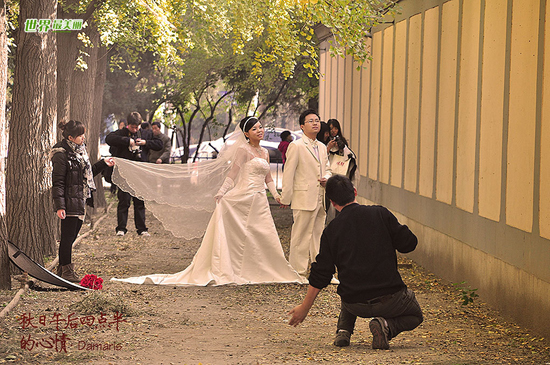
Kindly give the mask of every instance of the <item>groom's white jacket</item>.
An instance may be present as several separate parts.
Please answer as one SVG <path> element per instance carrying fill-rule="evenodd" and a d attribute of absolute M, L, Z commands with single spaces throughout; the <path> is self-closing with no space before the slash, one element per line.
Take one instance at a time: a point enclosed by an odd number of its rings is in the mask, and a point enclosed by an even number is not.
<path fill-rule="evenodd" d="M 285 205 L 291 205 L 292 209 L 313 211 L 317 205 L 320 184 L 318 180 L 322 177 L 328 178 L 332 175 L 328 158 L 326 146 L 317 140 L 320 161 L 316 156 L 313 148 L 309 139 L 304 136 L 300 139 L 291 143 L 287 149 L 283 175 L 283 184 L 281 198 L 281 203 Z"/>

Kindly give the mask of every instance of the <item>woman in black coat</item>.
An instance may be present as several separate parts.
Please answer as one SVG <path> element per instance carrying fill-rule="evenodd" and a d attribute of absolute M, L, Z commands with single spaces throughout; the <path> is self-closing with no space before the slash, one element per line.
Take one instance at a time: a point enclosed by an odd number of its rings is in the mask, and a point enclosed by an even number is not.
<path fill-rule="evenodd" d="M 61 220 L 61 236 L 59 248 L 59 263 L 57 274 L 67 280 L 74 282 L 80 282 L 80 278 L 76 275 L 72 261 L 72 246 L 80 230 L 85 214 L 86 203 L 93 207 L 92 192 L 96 190 L 93 177 L 99 173 L 108 166 L 113 166 L 115 161 L 111 158 L 101 160 L 91 166 L 84 143 L 85 126 L 81 122 L 71 120 L 67 123 L 59 122 L 59 127 L 63 132 L 64 139 L 52 148 L 51 157 L 53 167 L 52 180 L 53 184 L 52 193 L 55 211 Z"/>

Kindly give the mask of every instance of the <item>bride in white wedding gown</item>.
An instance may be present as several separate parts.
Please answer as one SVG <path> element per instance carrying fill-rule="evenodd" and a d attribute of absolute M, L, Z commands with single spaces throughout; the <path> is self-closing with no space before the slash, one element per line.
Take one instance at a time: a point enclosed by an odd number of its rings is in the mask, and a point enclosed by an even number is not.
<path fill-rule="evenodd" d="M 247 117 L 241 121 L 236 137 L 227 151 L 221 150 L 219 158 L 227 159 L 211 163 L 220 166 L 226 165 L 222 174 L 214 173 L 214 168 L 207 168 L 205 173 L 196 166 L 193 184 L 187 186 L 187 191 L 192 186 L 204 190 L 202 194 L 212 201 L 216 200 L 216 205 L 205 232 L 201 245 L 191 263 L 185 270 L 172 274 L 156 274 L 112 280 L 138 284 L 178 285 L 185 286 L 193 285 L 202 286 L 208 285 L 278 283 L 307 283 L 307 279 L 300 276 L 290 265 L 285 258 L 271 214 L 265 190 L 264 182 L 278 202 L 280 197 L 271 176 L 268 151 L 258 145 L 264 133 L 261 123 L 254 117 Z M 166 180 L 169 169 L 166 165 L 160 170 L 148 171 L 152 164 L 144 164 L 117 159 L 114 183 L 124 187 L 134 195 L 144 199 L 148 208 L 162 221 L 166 228 L 177 234 L 182 229 L 177 220 L 177 198 L 170 193 L 150 194 L 151 186 L 143 181 L 148 181 L 146 174 L 162 176 L 163 184 L 158 178 L 156 185 L 161 192 L 164 185 L 170 185 L 169 191 L 178 191 L 182 188 L 177 180 Z M 215 176 L 226 176 L 222 185 L 213 197 L 206 187 Z M 196 206 L 185 217 L 194 219 L 198 222 L 208 216 L 208 211 Z M 136 164 L 141 169 L 137 174 L 131 175 Z M 189 170 L 174 176 L 187 177 Z M 206 173 L 206 178 L 201 181 L 196 180 Z M 192 219 L 187 225 L 197 227 Z M 188 191 L 187 194 L 198 194 L 198 191 Z M 139 176 L 139 179 L 132 179 L 128 176 Z"/>

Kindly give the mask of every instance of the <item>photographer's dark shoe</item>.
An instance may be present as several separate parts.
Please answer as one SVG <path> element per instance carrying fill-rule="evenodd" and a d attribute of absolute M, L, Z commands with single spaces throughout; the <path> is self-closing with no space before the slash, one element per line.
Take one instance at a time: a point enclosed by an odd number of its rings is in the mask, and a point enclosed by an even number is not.
<path fill-rule="evenodd" d="M 345 347 L 350 345 L 350 339 L 351 335 L 349 331 L 341 329 L 339 330 L 338 330 L 334 341 L 334 345 L 340 347 Z"/>
<path fill-rule="evenodd" d="M 381 317 L 375 317 L 370 321 L 369 326 L 371 332 L 373 336 L 372 345 L 372 349 L 381 349 L 388 350 L 389 346 L 388 333 L 389 331 L 387 323 L 385 319 Z"/>

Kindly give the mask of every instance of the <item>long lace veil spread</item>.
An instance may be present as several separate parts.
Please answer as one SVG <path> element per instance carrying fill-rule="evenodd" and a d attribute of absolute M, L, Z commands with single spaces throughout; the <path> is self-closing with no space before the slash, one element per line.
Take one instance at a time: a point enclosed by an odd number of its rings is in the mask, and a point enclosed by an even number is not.
<path fill-rule="evenodd" d="M 204 233 L 212 213 L 216 207 L 214 198 L 228 172 L 236 162 L 235 155 L 238 149 L 247 145 L 247 140 L 238 126 L 227 140 L 216 159 L 186 164 L 155 164 L 143 162 L 138 162 L 117 158 L 113 174 L 113 181 L 119 188 L 144 201 L 147 209 L 151 212 L 162 222 L 163 226 L 177 237 L 187 239 L 200 238 Z"/>

